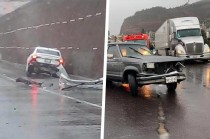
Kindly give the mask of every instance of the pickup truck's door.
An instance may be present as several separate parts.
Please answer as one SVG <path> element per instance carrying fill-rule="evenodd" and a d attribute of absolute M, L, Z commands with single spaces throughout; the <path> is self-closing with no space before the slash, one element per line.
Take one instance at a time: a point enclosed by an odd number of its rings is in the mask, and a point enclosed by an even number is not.
<path fill-rule="evenodd" d="M 110 78 L 114 79 L 119 80 L 122 78 L 123 64 L 121 60 L 121 57 L 118 49 L 117 46 L 109 46 L 108 49 L 108 53 L 106 54 L 112 54 L 113 56 L 112 58 L 108 58 L 107 61 L 107 77 Z"/>

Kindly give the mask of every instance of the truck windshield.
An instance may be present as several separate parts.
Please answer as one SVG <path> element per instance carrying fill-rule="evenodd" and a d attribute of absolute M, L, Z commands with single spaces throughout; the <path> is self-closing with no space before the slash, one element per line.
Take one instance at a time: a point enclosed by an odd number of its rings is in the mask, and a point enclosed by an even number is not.
<path fill-rule="evenodd" d="M 190 29 L 178 30 L 177 33 L 177 38 L 183 37 L 196 36 L 201 36 L 201 32 L 199 28 L 197 29 Z"/>
<path fill-rule="evenodd" d="M 139 57 L 141 55 L 152 55 L 151 51 L 145 46 L 137 45 L 119 45 L 120 47 L 119 46 L 122 56 L 125 57 Z"/>
<path fill-rule="evenodd" d="M 145 40 L 131 40 L 133 41 L 129 41 L 127 42 L 131 42 L 138 43 L 143 45 L 147 45 L 147 41 Z"/>

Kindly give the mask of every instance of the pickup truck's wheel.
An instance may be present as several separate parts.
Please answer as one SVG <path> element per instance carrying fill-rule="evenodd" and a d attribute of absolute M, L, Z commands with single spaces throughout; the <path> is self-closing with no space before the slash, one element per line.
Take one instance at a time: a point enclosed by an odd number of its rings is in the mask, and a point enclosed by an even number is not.
<path fill-rule="evenodd" d="M 134 75 L 130 74 L 128 74 L 128 81 L 130 89 L 130 92 L 132 96 L 137 96 L 137 87 L 138 89 L 137 85 L 136 80 Z"/>
<path fill-rule="evenodd" d="M 167 84 L 168 91 L 175 91 L 177 87 L 177 83 L 171 83 Z"/>

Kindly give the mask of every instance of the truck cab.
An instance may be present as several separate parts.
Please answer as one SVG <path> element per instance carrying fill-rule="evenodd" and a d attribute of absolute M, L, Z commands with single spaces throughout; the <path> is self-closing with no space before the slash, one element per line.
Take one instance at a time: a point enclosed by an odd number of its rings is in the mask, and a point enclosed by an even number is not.
<path fill-rule="evenodd" d="M 205 62 L 207 62 L 210 58 L 210 50 L 208 45 L 204 43 L 203 37 L 202 37 L 200 25 L 199 21 L 197 17 L 183 17 L 179 18 L 176 18 L 167 20 L 156 32 L 156 48 L 161 55 L 169 55 L 173 56 L 180 57 L 186 60 L 201 60 Z"/>

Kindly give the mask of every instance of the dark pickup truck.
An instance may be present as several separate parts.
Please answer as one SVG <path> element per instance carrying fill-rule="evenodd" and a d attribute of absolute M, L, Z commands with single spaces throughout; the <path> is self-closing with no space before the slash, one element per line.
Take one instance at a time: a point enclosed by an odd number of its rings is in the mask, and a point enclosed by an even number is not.
<path fill-rule="evenodd" d="M 133 96 L 137 96 L 137 88 L 144 85 L 153 84 L 166 84 L 169 91 L 172 92 L 176 91 L 177 84 L 184 80 L 185 80 L 185 75 L 182 71 L 182 67 L 184 67 L 183 63 L 183 59 L 175 57 L 165 56 L 159 56 L 153 55 L 147 47 L 143 45 L 132 43 L 108 43 L 107 62 L 107 81 L 116 81 L 124 83 L 128 83 L 130 87 L 130 92 Z"/>

